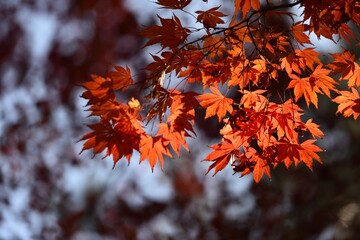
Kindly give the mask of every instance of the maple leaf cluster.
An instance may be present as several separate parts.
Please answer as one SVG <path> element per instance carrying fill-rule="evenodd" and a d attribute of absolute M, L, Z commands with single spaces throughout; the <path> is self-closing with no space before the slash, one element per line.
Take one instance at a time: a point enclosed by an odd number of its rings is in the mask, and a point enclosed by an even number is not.
<path fill-rule="evenodd" d="M 325 135 L 312 119 L 304 119 L 303 101 L 310 107 L 319 108 L 319 95 L 323 95 L 339 105 L 337 113 L 357 119 L 360 113 L 360 101 L 358 89 L 360 85 L 360 68 L 352 51 L 343 48 L 341 53 L 331 54 L 332 61 L 326 64 L 321 61 L 322 56 L 313 46 L 308 34 L 314 33 L 318 38 L 324 37 L 340 43 L 343 38 L 346 42 L 356 41 L 354 29 L 350 28 L 351 24 L 359 26 L 360 3 L 354 0 L 334 1 L 327 0 L 323 1 L 299 0 L 284 4 L 280 1 L 267 1 L 266 6 L 260 6 L 260 0 L 234 0 L 234 13 L 227 19 L 219 6 L 207 10 L 187 11 L 192 0 L 157 0 L 157 4 L 164 8 L 174 10 L 173 16 L 167 19 L 159 16 L 160 24 L 146 27 L 141 34 L 149 39 L 144 46 L 159 45 L 161 50 L 145 68 L 148 75 L 142 96 L 138 99 L 132 98 L 125 101 L 118 100 L 118 95 L 127 96 L 124 92 L 140 83 L 134 80 L 128 67 L 117 66 L 106 77 L 92 76 L 92 81 L 82 84 L 85 89 L 82 97 L 88 100 L 90 115 L 98 117 L 99 122 L 88 126 L 92 130 L 80 140 L 85 140 L 83 150 L 92 149 L 95 155 L 106 150 L 106 156 L 112 155 L 115 164 L 123 157 L 130 161 L 134 151 L 140 152 L 140 161 L 148 160 L 152 169 L 159 162 L 163 166 L 165 156 L 172 157 L 173 153 L 180 155 L 182 147 L 188 151 L 187 138 L 195 136 L 194 125 L 197 119 L 195 109 L 205 108 L 205 118 L 216 117 L 222 127 L 220 131 L 221 141 L 210 147 L 211 151 L 203 160 L 211 162 L 208 172 L 214 169 L 215 174 L 229 165 L 243 176 L 252 173 L 255 181 L 259 182 L 264 174 L 270 178 L 270 170 L 281 163 L 287 167 L 303 163 L 312 170 L 313 161 L 322 162 L 319 155 L 323 150 L 314 143 Z M 182 12 L 190 15 L 203 25 L 203 29 L 185 28 L 176 12 Z M 292 23 L 288 27 L 275 28 L 266 24 L 266 20 L 274 16 L 286 18 Z M 295 22 L 292 12 L 287 12 L 293 7 L 303 7 L 302 19 Z M 185 91 L 192 85 L 202 86 L 203 92 Z M 179 81 L 175 89 L 168 88 L 170 80 Z M 204 32 L 200 38 L 191 38 L 200 31 Z"/>

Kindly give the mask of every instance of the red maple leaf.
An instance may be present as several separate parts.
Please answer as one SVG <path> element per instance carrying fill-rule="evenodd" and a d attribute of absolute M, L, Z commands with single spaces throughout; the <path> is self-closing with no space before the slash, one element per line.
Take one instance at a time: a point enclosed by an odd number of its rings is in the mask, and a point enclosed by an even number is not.
<path fill-rule="evenodd" d="M 111 78 L 113 85 L 113 90 L 120 90 L 124 91 L 134 82 L 132 77 L 130 69 L 127 66 L 126 68 L 119 66 L 114 66 L 114 67 L 116 71 L 112 71 L 108 72 L 109 79 L 110 78 Z"/>
<path fill-rule="evenodd" d="M 163 6 L 163 7 L 160 8 L 171 9 L 180 9 L 180 10 L 184 8 L 191 3 L 191 0 L 157 0 L 156 4 Z"/>
<path fill-rule="evenodd" d="M 139 122 L 131 115 L 124 115 L 119 119 L 118 123 L 114 125 L 105 120 L 101 120 L 100 123 L 89 125 L 87 126 L 93 131 L 83 136 L 80 140 L 86 140 L 83 147 L 82 151 L 92 148 L 94 155 L 98 154 L 107 149 L 106 155 L 104 157 L 113 155 L 114 167 L 118 160 L 125 156 L 129 162 L 132 155 L 133 149 L 139 150 L 140 136 L 144 133 Z"/>
<path fill-rule="evenodd" d="M 205 28 L 215 28 L 217 24 L 222 24 L 225 22 L 220 18 L 226 16 L 226 15 L 221 12 L 217 11 L 220 7 L 221 6 L 218 6 L 205 11 L 201 11 L 201 10 L 195 12 L 198 14 L 197 20 L 198 22 L 202 22 Z"/>
<path fill-rule="evenodd" d="M 151 26 L 145 29 L 142 33 L 144 36 L 150 39 L 145 46 L 153 45 L 158 43 L 164 48 L 168 47 L 172 49 L 178 47 L 186 41 L 188 34 L 189 36 L 190 30 L 182 26 L 179 18 L 175 14 L 171 19 L 167 19 L 159 17 L 161 25 L 159 26 Z"/>

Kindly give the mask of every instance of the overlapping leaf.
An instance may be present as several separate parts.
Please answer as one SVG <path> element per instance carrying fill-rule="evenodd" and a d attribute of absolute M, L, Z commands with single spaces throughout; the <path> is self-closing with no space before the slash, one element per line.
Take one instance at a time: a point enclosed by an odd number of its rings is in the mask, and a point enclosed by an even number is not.
<path fill-rule="evenodd" d="M 232 102 L 233 104 L 233 99 L 224 97 L 221 93 L 217 88 L 211 86 L 209 90 L 213 93 L 208 93 L 200 95 L 198 98 L 200 101 L 200 105 L 205 108 L 206 108 L 206 113 L 205 118 L 208 118 L 212 116 L 217 115 L 220 122 L 227 112 L 231 112 L 233 111 Z"/>
<path fill-rule="evenodd" d="M 288 86 L 288 88 L 294 88 L 295 101 L 298 101 L 300 97 L 304 96 L 306 102 L 309 107 L 310 103 L 314 104 L 315 107 L 318 108 L 318 98 L 316 93 L 314 90 L 314 84 L 313 86 L 311 81 L 310 83 L 310 78 L 308 77 L 304 78 L 300 78 L 299 76 L 293 74 L 289 74 L 292 80 L 291 81 Z"/>
<path fill-rule="evenodd" d="M 337 113 L 341 113 L 342 114 L 346 117 L 350 117 L 352 114 L 355 120 L 356 119 L 358 118 L 360 114 L 360 100 L 359 93 L 355 88 L 351 88 L 352 91 L 340 91 L 340 96 L 337 96 L 333 101 L 339 104 L 337 111 Z"/>
<path fill-rule="evenodd" d="M 112 87 L 112 83 L 111 79 L 107 78 L 104 78 L 96 75 L 92 75 L 92 81 L 87 82 L 82 85 L 86 90 L 82 95 L 82 97 L 88 100 L 88 105 L 103 103 L 109 100 L 110 99 L 114 99 L 115 97 Z"/>
<path fill-rule="evenodd" d="M 317 94 L 324 94 L 330 98 L 330 90 L 337 91 L 335 87 L 336 83 L 332 78 L 328 76 L 330 72 L 330 70 L 323 68 L 319 64 L 314 71 L 310 76 L 311 77 L 301 78 L 298 76 L 293 74 L 289 74 L 290 78 L 292 79 L 287 88 L 294 88 L 295 101 L 297 101 L 300 97 L 304 96 L 305 99 L 308 106 L 312 103 L 318 109 L 318 99 Z"/>
<path fill-rule="evenodd" d="M 252 158 L 253 162 L 255 162 L 255 165 L 253 171 L 253 177 L 255 182 L 257 183 L 260 181 L 264 174 L 267 175 L 270 179 L 270 168 L 268 164 L 264 159 L 260 157 L 256 154 L 254 154 Z"/>
<path fill-rule="evenodd" d="M 240 102 L 245 108 L 253 108 L 257 107 L 257 109 L 266 107 L 267 103 L 267 99 L 266 97 L 261 94 L 263 94 L 267 91 L 265 90 L 256 90 L 251 92 L 246 90 L 243 91 L 244 94 L 241 99 Z"/>
<path fill-rule="evenodd" d="M 332 54 L 334 61 L 328 65 L 332 70 L 332 74 L 337 74 L 341 73 L 342 75 L 340 79 L 341 80 L 348 80 L 348 87 L 350 88 L 356 86 L 356 87 L 360 87 L 360 69 L 359 65 L 355 61 L 355 56 L 348 51 L 344 49 L 343 48 L 343 53 L 338 53 Z"/>
<path fill-rule="evenodd" d="M 239 152 L 238 147 L 233 145 L 230 141 L 226 140 L 220 144 L 216 144 L 210 147 L 211 149 L 212 147 L 212 152 L 208 155 L 205 157 L 204 161 L 211 161 L 213 162 L 208 169 L 207 173 L 211 171 L 215 167 L 215 171 L 214 175 L 218 172 L 224 169 L 228 164 L 232 155 L 237 153 Z"/>

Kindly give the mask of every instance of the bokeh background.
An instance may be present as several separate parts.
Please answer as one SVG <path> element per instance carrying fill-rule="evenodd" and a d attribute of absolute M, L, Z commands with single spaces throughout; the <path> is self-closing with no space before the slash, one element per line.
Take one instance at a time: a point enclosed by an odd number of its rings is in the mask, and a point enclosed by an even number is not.
<path fill-rule="evenodd" d="M 272 173 L 272 180 L 264 179 L 258 184 L 254 184 L 251 176 L 240 177 L 227 168 L 213 177 L 205 174 L 208 164 L 200 161 L 210 151 L 207 147 L 218 140 L 216 128 L 211 120 L 196 126 L 198 138 L 191 141 L 191 152 L 183 154 L 181 158 L 166 161 L 164 171 L 158 168 L 152 173 L 147 163 L 138 164 L 138 160 L 134 158 L 129 166 L 122 160 L 113 170 L 111 158 L 92 157 L 92 152 L 79 153 L 83 144 L 77 140 L 88 131 L 84 125 L 91 122 L 84 110 L 85 102 L 80 96 L 83 90 L 79 84 L 89 80 L 89 74 L 105 75 L 113 64 L 127 64 L 134 69 L 143 67 L 150 59 L 148 53 L 142 49 L 144 41 L 138 33 L 142 27 L 156 22 L 156 12 L 162 16 L 171 16 L 171 11 L 158 9 L 156 4 L 149 0 L 0 0 L 0 240 L 50 239 L 94 240 L 101 239 L 265 239 L 356 239 L 360 234 L 360 122 L 336 116 L 336 105 L 320 98 L 320 111 L 310 108 L 307 117 L 313 117 L 315 122 L 319 123 L 326 134 L 319 144 L 327 150 L 322 156 L 325 165 L 316 164 L 313 172 L 302 166 L 287 170 L 280 166 Z M 222 5 L 224 10 L 230 9 L 230 1 L 211 0 L 207 1 L 194 0 L 195 10 Z M 329 41 L 320 40 L 316 46 L 324 52 L 340 51 Z M 137 72 L 141 79 L 142 71 Z"/>

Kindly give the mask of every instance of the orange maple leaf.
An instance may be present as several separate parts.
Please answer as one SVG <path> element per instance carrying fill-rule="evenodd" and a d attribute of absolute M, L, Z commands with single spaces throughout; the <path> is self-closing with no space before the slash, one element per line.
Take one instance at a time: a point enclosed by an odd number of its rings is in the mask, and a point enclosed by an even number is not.
<path fill-rule="evenodd" d="M 105 156 L 113 155 L 114 167 L 118 160 L 125 156 L 129 163 L 134 149 L 135 150 L 139 151 L 139 147 L 141 138 L 141 136 L 145 134 L 144 130 L 141 124 L 138 120 L 135 115 L 125 113 L 113 121 L 117 120 L 115 126 L 112 128 L 114 129 L 108 140 L 109 141 L 108 150 Z"/>
<path fill-rule="evenodd" d="M 340 96 L 337 96 L 333 101 L 339 104 L 337 111 L 337 113 L 341 113 L 345 117 L 350 117 L 352 114 L 355 120 L 359 117 L 360 113 L 360 99 L 358 91 L 354 88 L 351 88 L 352 92 L 348 91 L 340 91 Z"/>
<path fill-rule="evenodd" d="M 260 73 L 257 69 L 250 66 L 251 62 L 247 59 L 243 60 L 245 61 L 237 61 L 235 66 L 232 66 L 231 71 L 231 77 L 229 81 L 228 82 L 228 86 L 236 86 L 238 85 L 240 89 L 244 89 L 250 82 L 251 81 L 256 81 Z"/>
<path fill-rule="evenodd" d="M 317 93 L 322 93 L 326 95 L 326 96 L 330 98 L 330 90 L 333 91 L 337 92 L 337 90 L 335 87 L 336 83 L 334 79 L 328 76 L 330 74 L 331 70 L 326 69 L 321 66 L 323 65 L 318 65 L 310 76 L 309 80 L 312 85 Z"/>
<path fill-rule="evenodd" d="M 281 63 L 280 67 L 288 73 L 286 74 L 290 74 L 293 72 L 300 74 L 305 67 L 305 65 L 301 65 L 301 64 L 299 60 L 296 56 L 294 52 L 290 52 L 286 57 L 281 58 Z"/>
<path fill-rule="evenodd" d="M 324 135 L 324 133 L 319 129 L 319 125 L 312 122 L 312 119 L 309 119 L 305 124 L 306 129 L 310 132 L 310 134 L 314 137 L 322 138 Z"/>
<path fill-rule="evenodd" d="M 312 48 L 306 48 L 302 50 L 296 49 L 295 52 L 296 56 L 299 58 L 300 62 L 300 68 L 303 70 L 305 70 L 305 66 L 306 66 L 312 70 L 314 69 L 314 65 L 316 64 L 320 65 L 321 63 L 320 59 L 318 57 L 320 54 Z"/>
<path fill-rule="evenodd" d="M 88 116 L 100 116 L 102 120 L 103 119 L 109 121 L 118 117 L 119 117 L 121 111 L 127 111 L 128 107 L 124 104 L 120 102 L 114 101 L 107 101 L 103 103 L 101 102 L 97 103 L 91 106 L 87 111 L 91 111 L 91 114 Z"/>
<path fill-rule="evenodd" d="M 169 141 L 172 148 L 179 157 L 180 155 L 180 149 L 182 145 L 187 151 L 189 151 L 188 145 L 187 145 L 185 137 L 189 137 L 191 135 L 188 132 L 183 129 L 176 129 L 173 125 L 169 125 L 166 123 L 162 123 L 159 125 L 159 129 L 157 133 L 158 136 L 161 136 Z"/>
<path fill-rule="evenodd" d="M 281 138 L 285 136 L 289 139 L 297 139 L 298 135 L 296 131 L 294 131 L 298 122 L 302 122 L 300 118 L 303 113 L 302 109 L 290 99 L 281 105 L 273 103 L 270 103 L 268 109 L 269 114 L 271 114 L 271 122 L 272 128 L 275 128 L 277 133 L 278 138 Z"/>
<path fill-rule="evenodd" d="M 186 78 L 188 83 L 191 84 L 195 82 L 201 82 L 202 78 L 202 74 L 201 69 L 197 68 L 199 67 L 194 67 L 190 65 L 188 68 L 180 72 L 181 73 L 177 76 L 180 78 L 184 77 L 185 78 Z"/>
<path fill-rule="evenodd" d="M 256 110 L 260 110 L 267 106 L 267 99 L 266 97 L 261 94 L 263 94 L 267 91 L 259 89 L 251 92 L 246 90 L 239 90 L 239 91 L 244 93 L 240 101 L 240 104 L 244 104 L 242 105 L 246 108 L 253 108 L 257 106 L 258 106 L 258 109 Z"/>
<path fill-rule="evenodd" d="M 215 163 L 212 163 L 208 169 L 207 173 L 211 171 L 215 167 L 215 171 L 214 175 L 218 172 L 224 169 L 228 164 L 232 155 L 235 154 L 239 153 L 239 152 L 238 148 L 234 146 L 231 142 L 225 139 L 224 138 L 224 142 L 209 147 L 213 149 L 213 151 L 209 154 L 207 156 L 203 161 L 212 161 Z"/>
<path fill-rule="evenodd" d="M 242 17 L 244 18 L 248 12 L 249 12 L 251 8 L 256 11 L 260 9 L 260 0 L 235 0 L 235 11 L 234 16 L 237 12 L 241 12 L 242 13 Z"/>
<path fill-rule="evenodd" d="M 355 62 L 354 63 L 354 69 L 351 76 L 350 74 L 344 77 L 346 79 L 348 79 L 348 85 L 349 89 L 351 87 L 357 86 L 355 87 L 360 87 L 360 69 L 359 65 Z"/>
<path fill-rule="evenodd" d="M 355 62 L 355 56 L 348 51 L 344 49 L 343 48 L 343 53 L 338 53 L 332 54 L 333 59 L 334 57 L 334 62 L 333 62 L 328 65 L 332 70 L 332 74 L 337 74 L 342 73 L 340 80 L 348 80 L 348 87 L 360 87 L 360 69 L 359 65 Z"/>
<path fill-rule="evenodd" d="M 293 74 L 289 74 L 289 76 L 292 80 L 290 82 L 288 86 L 288 88 L 294 88 L 295 101 L 299 101 L 298 100 L 303 94 L 308 107 L 311 103 L 313 103 L 316 108 L 318 108 L 318 98 L 316 92 L 314 91 L 314 87 L 310 82 L 309 77 L 304 78 L 300 78 L 299 76 Z"/>
<path fill-rule="evenodd" d="M 240 155 L 237 157 L 235 157 L 235 160 L 233 164 L 234 170 L 236 172 L 241 172 L 241 176 L 244 176 L 251 173 L 252 171 L 254 180 L 257 184 L 260 181 L 264 174 L 270 178 L 271 178 L 270 171 L 270 167 L 267 161 L 260 155 L 259 155 L 258 151 L 251 147 L 247 148 L 246 148 L 245 152 L 241 154 L 232 154 L 233 159 L 235 155 Z"/>
<path fill-rule="evenodd" d="M 330 90 L 337 92 L 337 90 L 335 87 L 336 81 L 327 75 L 331 72 L 328 69 L 322 68 L 322 65 L 318 65 L 314 71 L 310 76 L 311 77 L 301 78 L 293 74 L 289 74 L 289 77 L 292 79 L 289 84 L 287 88 L 294 88 L 295 102 L 303 95 L 304 95 L 308 107 L 310 103 L 314 104 L 317 109 L 318 107 L 318 100 L 317 93 L 324 94 L 330 98 Z"/>
<path fill-rule="evenodd" d="M 155 137 L 148 135 L 143 134 L 141 138 L 140 143 L 140 162 L 145 161 L 143 160 L 148 159 L 151 169 L 153 170 L 159 159 L 161 168 L 163 169 L 164 161 L 164 156 L 162 155 L 168 155 L 166 156 L 172 157 L 172 156 L 167 146 L 170 142 L 168 140 L 162 137 L 157 136 Z"/>
<path fill-rule="evenodd" d="M 195 96 L 198 94 L 194 92 L 180 92 L 174 89 L 173 89 L 171 94 L 172 102 L 170 112 L 166 122 L 170 123 L 174 130 L 178 132 L 191 132 L 196 135 L 193 128 L 193 124 L 195 119 L 195 112 L 194 107 L 201 107 Z M 191 136 L 186 134 L 185 134 L 187 136 Z"/>
<path fill-rule="evenodd" d="M 263 177 L 264 173 L 270 178 L 271 178 L 270 173 L 270 167 L 266 161 L 267 160 L 265 160 L 258 156 L 258 154 L 254 154 L 251 160 L 256 163 L 253 170 L 253 177 L 255 182 L 258 183 L 261 179 Z"/>
<path fill-rule="evenodd" d="M 303 32 L 310 30 L 309 29 L 309 25 L 301 23 L 302 22 L 298 22 L 294 24 L 293 24 L 291 28 L 292 34 L 293 36 L 300 45 L 304 46 L 304 44 L 312 44 L 309 38 L 310 37 Z"/>
<path fill-rule="evenodd" d="M 353 71 L 353 64 L 355 60 L 355 58 L 354 54 L 350 53 L 350 52 L 343 48 L 343 52 L 341 53 L 335 53 L 330 55 L 333 57 L 334 61 L 328 65 L 332 70 L 332 73 L 335 74 L 343 73 L 342 76 L 342 78 L 346 78 L 344 77 L 348 75 Z"/>
<path fill-rule="evenodd" d="M 204 39 L 203 47 L 204 51 L 206 51 L 210 58 L 210 60 L 214 59 L 215 56 L 219 56 L 221 57 L 226 50 L 226 48 L 223 43 L 223 39 L 221 37 L 217 36 L 210 36 Z"/>
<path fill-rule="evenodd" d="M 232 113 L 233 109 L 232 104 L 233 103 L 233 99 L 224 97 L 219 90 L 215 87 L 210 86 L 210 91 L 215 94 L 208 93 L 200 95 L 198 98 L 201 101 L 200 104 L 202 107 L 206 108 L 206 112 L 205 119 L 215 115 L 217 115 L 220 122 L 226 114 L 228 112 Z"/>
<path fill-rule="evenodd" d="M 324 151 L 321 148 L 313 144 L 316 140 L 314 139 L 309 139 L 300 144 L 301 148 L 299 151 L 300 156 L 300 160 L 305 163 L 305 164 L 308 168 L 312 170 L 312 165 L 314 159 L 320 163 L 322 163 L 322 162 L 318 154 L 316 153 Z M 295 166 L 297 162 L 295 160 Z"/>
<path fill-rule="evenodd" d="M 146 117 L 149 121 L 156 116 L 158 117 L 160 121 L 162 121 L 164 117 L 165 113 L 168 108 L 172 104 L 172 100 L 170 96 L 170 92 L 165 89 L 164 88 L 159 86 L 155 86 L 155 87 L 152 94 L 157 101 L 150 108 L 148 112 Z"/>
<path fill-rule="evenodd" d="M 281 58 L 281 69 L 285 69 L 288 74 L 295 72 L 298 74 L 300 74 L 308 68 L 312 70 L 314 70 L 314 66 L 317 65 L 321 65 L 321 61 L 318 57 L 320 54 L 312 48 L 306 48 L 302 50 L 298 49 L 297 48 L 294 52 L 290 51 L 290 53 L 285 57 Z"/>
<path fill-rule="evenodd" d="M 209 86 L 213 86 L 217 87 L 219 83 L 225 84 L 225 83 L 228 79 L 229 73 L 230 75 L 230 69 L 228 68 L 228 64 L 225 60 L 224 62 L 219 61 L 215 64 L 209 63 L 207 63 L 203 65 L 202 78 L 202 82 L 204 86 L 204 87 Z M 218 51 L 211 51 L 213 52 L 209 52 L 209 57 L 220 56 L 222 55 L 222 53 Z"/>
<path fill-rule="evenodd" d="M 278 155 L 278 161 L 280 162 L 284 162 L 285 165 L 288 169 L 292 163 L 293 161 L 294 163 L 295 160 L 296 164 L 300 161 L 300 155 L 299 151 L 301 148 L 299 144 L 297 143 L 292 143 L 288 141 L 288 140 L 284 138 L 285 139 L 281 139 L 276 146 L 277 147 Z"/>

